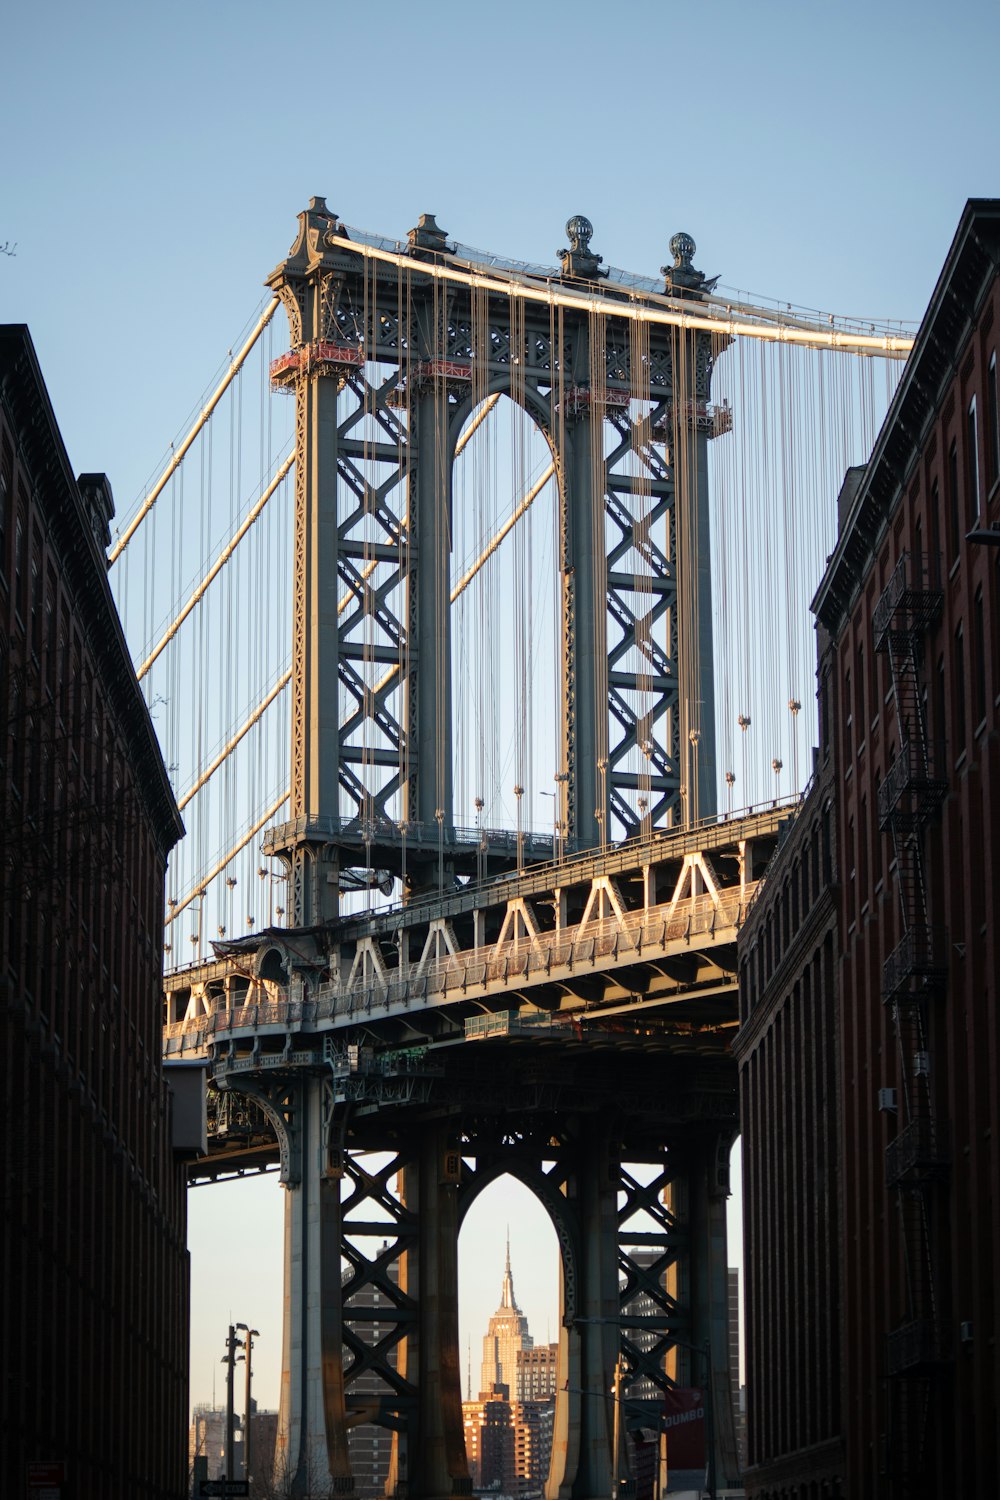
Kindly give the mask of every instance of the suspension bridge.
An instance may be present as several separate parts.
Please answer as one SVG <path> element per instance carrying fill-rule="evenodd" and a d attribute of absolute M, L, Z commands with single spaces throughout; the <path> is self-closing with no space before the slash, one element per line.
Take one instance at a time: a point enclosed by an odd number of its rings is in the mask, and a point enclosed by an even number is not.
<path fill-rule="evenodd" d="M 726 290 L 694 267 L 695 242 L 677 233 L 659 280 L 605 266 L 580 215 L 553 267 L 488 256 L 450 238 L 429 214 L 400 242 L 348 227 L 317 197 L 300 217 L 296 242 L 266 282 L 272 295 L 110 550 L 116 594 L 190 829 L 171 868 L 165 927 L 165 1057 L 205 1062 L 212 1085 L 212 1149 L 191 1174 L 208 1180 L 274 1161 L 286 1188 L 284 1368 L 275 1477 L 297 1496 L 352 1492 L 349 1429 L 373 1421 L 394 1433 L 387 1494 L 437 1498 L 470 1490 L 462 1433 L 457 1314 L 457 1230 L 477 1194 L 506 1171 L 536 1191 L 555 1225 L 562 1256 L 562 1314 L 550 1496 L 606 1497 L 613 1469 L 608 1389 L 622 1338 L 627 1384 L 708 1384 L 715 1416 L 711 1463 L 719 1485 L 737 1481 L 728 1384 L 725 1201 L 735 1120 L 736 934 L 807 775 L 813 731 L 807 596 L 834 538 L 833 503 L 844 468 L 865 458 L 912 340 L 905 329 L 779 307 Z M 651 1298 L 653 1338 L 618 1332 L 637 1298 Z M 291 347 L 274 345 L 277 308 L 287 315 Z"/>

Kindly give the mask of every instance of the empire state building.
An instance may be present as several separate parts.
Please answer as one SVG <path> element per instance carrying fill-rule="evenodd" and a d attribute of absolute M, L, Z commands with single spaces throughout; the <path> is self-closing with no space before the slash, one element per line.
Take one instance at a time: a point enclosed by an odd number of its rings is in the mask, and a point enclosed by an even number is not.
<path fill-rule="evenodd" d="M 500 1305 L 489 1321 L 488 1331 L 484 1337 L 480 1388 L 483 1393 L 488 1393 L 497 1385 L 507 1386 L 509 1399 L 515 1398 L 517 1355 L 519 1351 L 533 1349 L 533 1340 L 528 1331 L 527 1319 L 516 1303 L 511 1272 L 509 1236 L 508 1235 L 505 1267 Z"/>

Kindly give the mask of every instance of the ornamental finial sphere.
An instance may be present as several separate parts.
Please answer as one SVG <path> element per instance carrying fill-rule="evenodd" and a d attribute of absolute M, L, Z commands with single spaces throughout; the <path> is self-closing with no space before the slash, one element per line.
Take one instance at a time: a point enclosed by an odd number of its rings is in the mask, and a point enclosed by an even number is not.
<path fill-rule="evenodd" d="M 678 232 L 673 235 L 669 243 L 669 249 L 674 258 L 675 268 L 688 270 L 692 268 L 693 259 L 697 248 L 694 239 L 688 234 L 684 232 Z"/>
<path fill-rule="evenodd" d="M 570 241 L 571 249 L 575 252 L 586 251 L 594 232 L 593 224 L 584 215 L 574 215 L 566 223 L 566 233 Z"/>

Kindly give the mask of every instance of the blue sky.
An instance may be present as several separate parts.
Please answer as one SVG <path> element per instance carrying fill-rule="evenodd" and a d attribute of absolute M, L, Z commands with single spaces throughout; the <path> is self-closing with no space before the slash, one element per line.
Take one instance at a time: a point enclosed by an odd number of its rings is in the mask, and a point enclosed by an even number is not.
<path fill-rule="evenodd" d="M 0 258 L 0 320 L 29 323 L 74 468 L 109 472 L 121 515 L 128 511 L 258 302 L 263 278 L 289 248 L 296 212 L 317 192 L 349 223 L 400 236 L 427 210 L 458 239 L 528 260 L 553 261 L 570 213 L 585 212 L 595 224 L 594 248 L 613 264 L 652 273 L 666 260 L 670 234 L 683 227 L 699 242 L 697 264 L 733 287 L 833 312 L 919 319 L 967 197 L 1000 193 L 996 84 L 1000 7 L 995 3 L 803 3 L 579 4 L 327 3 L 304 8 L 231 0 L 166 5 L 39 3 L 5 15 L 4 158 L 0 171 L 0 242 L 16 242 L 16 255 Z M 260 1328 L 261 1400 L 277 1400 L 280 1207 L 275 1185 L 198 1191 L 192 1199 L 196 1339 L 191 1398 L 208 1399 L 229 1313 Z M 499 1294 L 503 1223 L 511 1213 L 518 1289 L 541 1339 L 553 1294 L 518 1266 L 518 1201 L 498 1195 L 474 1257 L 485 1266 L 483 1288 L 463 1282 L 463 1320 L 477 1338 Z"/>

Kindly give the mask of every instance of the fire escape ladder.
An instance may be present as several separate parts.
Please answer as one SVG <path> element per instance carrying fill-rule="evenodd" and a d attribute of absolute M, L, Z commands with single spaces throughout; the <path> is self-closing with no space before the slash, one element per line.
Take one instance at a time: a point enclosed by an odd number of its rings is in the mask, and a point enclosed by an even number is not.
<path fill-rule="evenodd" d="M 920 674 L 923 639 L 941 609 L 942 593 L 928 586 L 924 558 L 903 553 L 876 608 L 873 623 L 875 650 L 888 656 L 897 729 L 897 752 L 878 791 L 879 828 L 891 832 L 901 919 L 901 939 L 882 965 L 882 996 L 891 1009 L 898 1048 L 901 1084 L 898 1132 L 886 1151 L 886 1183 L 896 1193 L 907 1278 L 907 1318 L 887 1338 L 887 1371 L 898 1388 L 892 1395 L 892 1428 L 912 1427 L 914 1438 L 919 1432 L 919 1412 L 926 1408 L 924 1387 L 940 1368 L 944 1357 L 938 1311 L 931 1218 L 934 1196 L 948 1163 L 947 1141 L 934 1113 L 928 1042 L 928 1004 L 943 993 L 947 980 L 947 939 L 930 925 L 924 862 L 924 831 L 948 793 L 943 760 L 929 739 Z M 899 1498 L 908 1495 L 920 1474 L 890 1472 Z M 909 1451 L 897 1441 L 889 1444 L 890 1450 Z"/>

